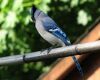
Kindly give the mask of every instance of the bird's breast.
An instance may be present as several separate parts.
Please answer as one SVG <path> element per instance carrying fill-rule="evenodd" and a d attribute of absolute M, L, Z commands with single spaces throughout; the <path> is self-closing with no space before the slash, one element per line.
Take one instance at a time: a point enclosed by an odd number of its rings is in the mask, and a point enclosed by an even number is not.
<path fill-rule="evenodd" d="M 38 31 L 40 35 L 44 35 L 46 33 L 45 29 L 40 21 L 36 21 L 36 26 L 35 24 L 37 31 Z"/>

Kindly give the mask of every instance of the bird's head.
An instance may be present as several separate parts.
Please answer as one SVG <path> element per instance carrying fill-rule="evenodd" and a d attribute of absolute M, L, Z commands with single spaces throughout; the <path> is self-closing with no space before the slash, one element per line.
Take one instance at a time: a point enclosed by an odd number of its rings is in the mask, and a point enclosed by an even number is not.
<path fill-rule="evenodd" d="M 31 17 L 33 21 L 35 21 L 34 16 L 34 14 L 37 8 L 33 5 L 31 9 Z"/>

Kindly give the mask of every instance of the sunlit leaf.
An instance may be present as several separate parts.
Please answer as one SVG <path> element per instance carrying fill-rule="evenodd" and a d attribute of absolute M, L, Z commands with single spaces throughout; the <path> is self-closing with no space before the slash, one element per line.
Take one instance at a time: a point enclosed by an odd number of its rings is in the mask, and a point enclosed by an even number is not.
<path fill-rule="evenodd" d="M 26 16 L 25 21 L 25 25 L 27 25 L 30 21 L 30 16 Z"/>
<path fill-rule="evenodd" d="M 50 0 L 44 0 L 40 3 L 39 8 L 43 10 L 42 11 L 46 12 L 50 10 L 50 9 L 47 4 L 48 4 L 52 1 Z"/>
<path fill-rule="evenodd" d="M 79 4 L 79 0 L 71 0 L 71 6 L 72 8 L 78 5 Z"/>
<path fill-rule="evenodd" d="M 8 1 L 9 0 L 2 0 L 1 4 L 0 2 L 1 8 L 3 8 L 7 5 Z"/>
<path fill-rule="evenodd" d="M 14 0 L 13 6 L 13 10 L 18 11 L 19 11 L 18 8 L 19 10 L 22 6 L 22 4 L 23 0 Z"/>
<path fill-rule="evenodd" d="M 1 52 L 7 48 L 6 45 L 6 40 L 5 42 L 6 38 L 7 32 L 6 30 L 0 30 L 0 53 L 3 53 Z"/>
<path fill-rule="evenodd" d="M 35 0 L 34 3 L 36 5 L 40 4 L 42 1 L 43 0 Z"/>
<path fill-rule="evenodd" d="M 0 23 L 4 21 L 5 17 L 4 19 L 4 13 L 0 12 Z"/>
<path fill-rule="evenodd" d="M 87 2 L 95 2 L 97 0 L 80 0 L 80 4 L 83 4 Z"/>
<path fill-rule="evenodd" d="M 0 30 L 0 40 L 2 40 L 6 38 L 7 32 L 6 30 Z"/>
<path fill-rule="evenodd" d="M 91 21 L 91 16 L 87 14 L 88 13 L 83 10 L 81 10 L 78 12 L 78 16 L 77 20 L 78 24 L 82 24 L 83 26 L 87 25 L 88 22 Z"/>
<path fill-rule="evenodd" d="M 11 11 L 9 12 L 8 13 L 8 14 L 3 25 L 1 26 L 4 28 L 11 28 L 15 27 L 15 24 L 17 21 L 16 13 Z"/>
<path fill-rule="evenodd" d="M 15 32 L 13 30 L 9 30 L 8 33 L 8 39 L 9 37 L 12 41 L 13 43 L 16 39 Z"/>

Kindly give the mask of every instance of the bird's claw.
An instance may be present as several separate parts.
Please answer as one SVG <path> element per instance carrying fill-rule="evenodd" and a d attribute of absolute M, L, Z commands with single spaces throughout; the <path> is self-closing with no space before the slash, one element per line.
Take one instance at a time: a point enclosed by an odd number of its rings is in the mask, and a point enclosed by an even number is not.
<path fill-rule="evenodd" d="M 51 47 L 47 49 L 47 54 L 49 54 L 49 52 L 54 48 L 52 47 Z"/>
<path fill-rule="evenodd" d="M 53 49 L 57 47 L 57 44 L 53 45 L 53 46 L 46 49 L 42 49 L 41 52 L 41 53 L 46 50 L 47 50 L 47 54 L 49 54 L 49 52 Z"/>
<path fill-rule="evenodd" d="M 49 53 L 53 48 L 54 47 L 49 47 L 51 48 L 43 49 L 42 48 L 41 53 L 46 50 L 47 50 L 47 54 L 49 54 Z"/>

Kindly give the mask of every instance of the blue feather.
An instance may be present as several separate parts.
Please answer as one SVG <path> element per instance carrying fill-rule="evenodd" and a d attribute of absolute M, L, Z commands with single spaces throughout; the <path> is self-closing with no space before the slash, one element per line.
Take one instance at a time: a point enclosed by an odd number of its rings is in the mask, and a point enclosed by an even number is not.
<path fill-rule="evenodd" d="M 45 19 L 45 21 L 43 21 L 44 28 L 47 29 L 45 30 L 51 33 L 55 36 L 63 41 L 66 45 L 70 45 L 70 41 L 66 34 L 58 27 L 57 28 L 58 25 L 53 21 L 51 20 L 53 19 L 48 18 L 50 19 L 46 18 L 48 19 Z"/>

